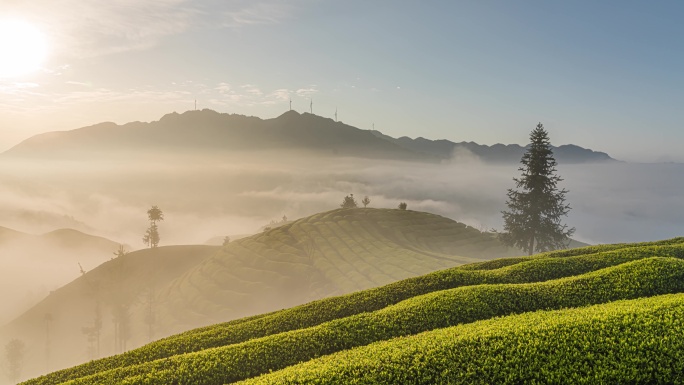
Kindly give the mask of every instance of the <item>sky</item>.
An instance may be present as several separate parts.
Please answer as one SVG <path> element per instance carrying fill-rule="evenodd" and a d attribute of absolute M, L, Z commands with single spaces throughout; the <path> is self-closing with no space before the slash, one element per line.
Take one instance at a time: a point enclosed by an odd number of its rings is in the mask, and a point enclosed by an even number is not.
<path fill-rule="evenodd" d="M 477 142 L 482 144 L 511 143 L 526 144 L 529 132 L 542 121 L 555 145 L 571 143 L 607 153 L 618 159 L 636 162 L 684 161 L 684 154 L 678 149 L 683 140 L 684 51 L 680 50 L 684 35 L 684 3 L 679 1 L 511 1 L 269 0 L 3 0 L 0 4 L 0 24 L 21 21 L 44 35 L 45 54 L 37 70 L 19 75 L 0 75 L 0 151 L 40 132 L 73 129 L 101 122 L 153 121 L 170 112 L 200 108 L 272 119 L 291 108 L 301 112 L 309 111 L 312 101 L 314 114 L 333 118 L 336 110 L 341 121 L 363 129 L 376 129 L 390 135 Z M 37 49 L 24 33 L 0 28 L 0 42 L 21 40 L 28 51 Z M 0 58 L 7 59 L 12 51 L 0 45 Z"/>

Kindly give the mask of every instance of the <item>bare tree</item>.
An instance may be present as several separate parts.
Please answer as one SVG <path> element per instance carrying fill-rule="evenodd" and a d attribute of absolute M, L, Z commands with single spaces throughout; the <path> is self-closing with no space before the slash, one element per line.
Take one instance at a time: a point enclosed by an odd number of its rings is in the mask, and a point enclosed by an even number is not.
<path fill-rule="evenodd" d="M 46 337 L 45 342 L 45 347 L 46 371 L 49 372 L 50 370 L 50 365 L 51 343 L 51 328 L 53 320 L 53 314 L 48 312 L 44 314 L 43 320 L 45 324 Z"/>
<path fill-rule="evenodd" d="M 87 350 L 89 359 L 92 360 L 100 357 L 100 338 L 102 326 L 102 320 L 100 286 L 100 282 L 96 282 L 90 279 L 79 262 L 79 266 L 82 277 L 86 285 L 88 295 L 93 297 L 94 303 L 94 311 L 92 323 L 81 328 L 81 332 L 86 335 L 88 344 Z"/>
<path fill-rule="evenodd" d="M 150 284 L 148 288 L 144 298 L 145 314 L 144 322 L 148 327 L 148 342 L 152 341 L 154 337 L 156 322 L 156 314 L 155 307 L 156 303 L 155 298 L 155 288 L 154 284 Z"/>
<path fill-rule="evenodd" d="M 367 196 L 365 196 L 361 202 L 364 206 L 365 209 L 371 201 L 369 197 Z"/>
<path fill-rule="evenodd" d="M 124 268 L 124 257 L 127 253 L 121 244 L 119 249 L 114 253 L 116 257 L 114 259 L 115 267 L 112 271 L 114 275 L 114 284 L 119 287 L 111 298 L 111 306 L 112 318 L 114 325 L 114 349 L 117 353 L 126 351 L 126 344 L 130 336 L 130 305 L 132 301 L 132 294 L 125 289 L 123 285 L 123 280 L 125 275 Z"/>
<path fill-rule="evenodd" d="M 9 380 L 13 383 L 18 382 L 21 376 L 21 372 L 23 367 L 25 351 L 25 343 L 19 339 L 11 339 L 5 346 L 5 356 L 7 364 L 7 375 Z"/>

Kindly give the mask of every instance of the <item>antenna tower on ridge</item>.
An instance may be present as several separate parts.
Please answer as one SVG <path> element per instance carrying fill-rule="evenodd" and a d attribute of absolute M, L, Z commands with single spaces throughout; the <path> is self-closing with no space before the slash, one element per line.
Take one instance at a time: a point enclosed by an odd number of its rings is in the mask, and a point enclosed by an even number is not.
<path fill-rule="evenodd" d="M 335 120 L 337 123 L 338 119 L 338 116 L 337 109 L 336 107 L 335 116 Z"/>
<path fill-rule="evenodd" d="M 289 106 L 290 112 L 292 109 L 292 100 L 290 97 L 289 104 L 290 108 Z"/>
<path fill-rule="evenodd" d="M 313 114 L 313 108 L 312 110 L 313 102 L 311 98 L 310 105 L 310 113 Z"/>

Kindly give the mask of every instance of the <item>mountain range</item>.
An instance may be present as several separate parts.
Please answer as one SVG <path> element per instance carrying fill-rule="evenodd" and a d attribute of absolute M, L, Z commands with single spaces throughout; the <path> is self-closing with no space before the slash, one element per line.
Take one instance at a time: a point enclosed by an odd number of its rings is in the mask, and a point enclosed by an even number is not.
<path fill-rule="evenodd" d="M 437 162 L 452 159 L 458 160 L 465 156 L 488 163 L 509 162 L 518 162 L 525 150 L 525 146 L 497 144 L 490 146 L 469 142 L 456 143 L 448 140 L 431 140 L 420 137 L 413 139 L 407 137 L 393 138 L 378 131 L 364 130 L 330 119 L 307 113 L 289 111 L 273 119 L 264 119 L 220 112 L 206 110 L 167 114 L 157 121 L 149 122 L 133 122 L 122 125 L 108 122 L 68 131 L 50 132 L 37 135 L 27 139 L 4 153 L 5 157 L 52 159 L 80 159 L 84 156 L 91 157 L 116 157 L 164 152 L 181 153 L 265 152 L 294 151 L 319 155 L 382 159 Z M 582 163 L 615 161 L 607 154 L 570 144 L 554 148 L 556 159 L 561 163 Z"/>

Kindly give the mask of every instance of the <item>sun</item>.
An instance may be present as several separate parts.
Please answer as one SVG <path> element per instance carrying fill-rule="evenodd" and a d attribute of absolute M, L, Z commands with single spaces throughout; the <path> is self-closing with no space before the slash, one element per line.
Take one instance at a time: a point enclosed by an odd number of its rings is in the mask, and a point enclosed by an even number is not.
<path fill-rule="evenodd" d="M 41 64 L 47 55 L 47 45 L 45 37 L 40 30 L 33 25 L 24 21 L 8 20 L 0 20 L 0 78 L 10 78 L 22 76 L 40 69 Z"/>

